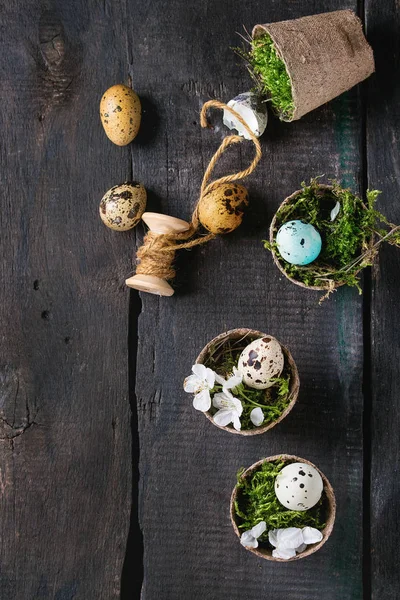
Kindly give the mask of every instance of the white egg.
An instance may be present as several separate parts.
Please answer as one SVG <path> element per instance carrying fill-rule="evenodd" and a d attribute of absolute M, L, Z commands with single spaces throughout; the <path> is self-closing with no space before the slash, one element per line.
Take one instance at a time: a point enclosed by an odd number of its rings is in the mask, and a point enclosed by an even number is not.
<path fill-rule="evenodd" d="M 275 493 L 280 503 L 287 508 L 291 510 L 304 511 L 313 507 L 320 500 L 323 489 L 323 482 L 321 476 L 315 468 L 307 464 L 301 463 L 291 463 L 284 467 L 277 476 L 275 482 Z"/>
<path fill-rule="evenodd" d="M 274 385 L 273 379 L 281 375 L 284 365 L 284 355 L 281 347 L 278 341 L 273 337 L 268 335 L 262 338 L 259 338 L 250 343 L 242 352 L 239 358 L 238 365 L 238 371 L 242 374 L 244 383 L 248 386 L 257 389 L 265 389 Z"/>

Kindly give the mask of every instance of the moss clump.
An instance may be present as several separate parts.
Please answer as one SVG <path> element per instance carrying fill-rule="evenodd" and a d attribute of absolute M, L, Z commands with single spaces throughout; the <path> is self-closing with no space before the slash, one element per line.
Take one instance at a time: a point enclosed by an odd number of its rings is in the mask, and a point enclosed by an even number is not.
<path fill-rule="evenodd" d="M 272 244 L 264 239 L 264 246 L 275 253 L 284 271 L 292 278 L 308 286 L 323 287 L 331 290 L 340 285 L 356 286 L 361 293 L 358 274 L 363 268 L 372 265 L 379 245 L 384 241 L 398 245 L 400 244 L 400 228 L 392 224 L 379 212 L 375 208 L 376 199 L 380 193 L 378 190 L 367 190 L 365 202 L 348 189 L 343 188 L 333 180 L 331 189 L 320 185 L 316 179 L 312 179 L 309 186 L 302 182 L 302 190 L 291 202 L 280 207 L 276 214 L 276 225 Z M 309 265 L 303 266 L 292 265 L 282 258 L 275 242 L 276 233 L 281 225 L 292 219 L 299 219 L 311 224 L 319 231 L 322 239 L 322 251 L 316 260 Z M 336 218 L 332 222 L 330 213 L 338 201 L 341 207 Z"/>
<path fill-rule="evenodd" d="M 243 469 L 239 471 L 237 478 L 237 494 L 234 506 L 239 530 L 247 531 L 262 521 L 266 521 L 266 531 L 260 536 L 259 541 L 268 544 L 268 531 L 281 528 L 294 527 L 302 528 L 308 526 L 321 530 L 325 527 L 325 522 L 327 514 L 327 500 L 325 491 L 316 505 L 307 511 L 295 511 L 285 508 L 277 499 L 274 488 L 276 477 L 286 464 L 283 460 L 270 461 L 264 461 L 258 469 L 246 477 L 242 477 Z"/>
<path fill-rule="evenodd" d="M 242 430 L 257 429 L 277 420 L 291 402 L 290 385 L 291 374 L 289 366 L 286 359 L 281 377 L 275 379 L 272 387 L 265 389 L 258 389 L 252 388 L 242 383 L 229 391 L 242 402 L 243 410 L 240 418 Z M 254 340 L 247 339 L 244 343 L 243 339 L 236 340 L 226 339 L 223 343 L 211 349 L 204 364 L 226 379 L 233 373 L 233 368 L 237 367 L 240 355 L 246 346 Z M 260 426 L 255 426 L 250 419 L 250 414 L 253 409 L 259 407 L 263 410 L 264 420 Z M 211 391 L 211 396 L 222 391 L 222 385 L 216 384 Z M 213 405 L 210 410 L 211 415 L 216 414 L 217 410 Z"/>
<path fill-rule="evenodd" d="M 293 117 L 294 107 L 291 82 L 285 64 L 279 55 L 269 34 L 266 34 L 251 40 L 251 48 L 249 52 L 244 49 L 235 48 L 235 52 L 239 55 L 246 61 L 249 72 L 256 84 L 256 92 L 260 95 L 268 98 L 273 108 L 283 120 L 289 120 Z"/>

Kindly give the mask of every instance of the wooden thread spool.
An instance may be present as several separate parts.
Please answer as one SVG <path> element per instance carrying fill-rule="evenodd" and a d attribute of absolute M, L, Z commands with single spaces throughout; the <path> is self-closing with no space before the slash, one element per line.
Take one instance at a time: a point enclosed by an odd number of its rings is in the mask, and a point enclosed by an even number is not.
<path fill-rule="evenodd" d="M 178 249 L 189 249 L 215 238 L 216 234 L 210 233 L 194 238 L 200 226 L 198 214 L 198 206 L 201 199 L 208 193 L 220 185 L 242 179 L 252 173 L 261 158 L 261 150 L 260 143 L 247 124 L 235 110 L 220 101 L 210 100 L 203 105 L 200 116 L 201 127 L 208 127 L 206 116 L 208 108 L 213 107 L 232 113 L 248 132 L 251 140 L 255 147 L 255 155 L 249 167 L 237 173 L 225 176 L 209 183 L 210 176 L 219 158 L 230 145 L 242 142 L 244 138 L 236 135 L 232 135 L 225 138 L 211 160 L 205 172 L 201 187 L 199 200 L 194 209 L 190 223 L 176 218 L 157 213 L 146 212 L 141 217 L 149 228 L 142 245 L 137 251 L 137 261 L 136 274 L 125 281 L 128 287 L 162 296 L 172 296 L 175 292 L 167 280 L 172 280 L 175 276 L 173 265 L 175 253 Z"/>
<path fill-rule="evenodd" d="M 162 237 L 181 233 L 189 231 L 191 226 L 188 222 L 177 218 L 158 213 L 146 212 L 142 216 L 143 220 L 149 228 L 150 232 L 155 236 L 155 241 L 159 237 L 162 245 Z M 173 296 L 174 290 L 168 282 L 163 278 L 157 275 L 137 272 L 135 275 L 129 278 L 125 282 L 127 286 L 138 290 L 162 296 Z M 140 270 L 139 266 L 136 271 Z"/>

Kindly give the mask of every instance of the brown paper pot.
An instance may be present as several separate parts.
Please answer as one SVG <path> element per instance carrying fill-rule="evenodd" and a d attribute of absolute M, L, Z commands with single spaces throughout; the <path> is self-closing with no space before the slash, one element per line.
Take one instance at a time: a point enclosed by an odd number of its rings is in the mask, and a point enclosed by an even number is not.
<path fill-rule="evenodd" d="M 273 456 L 260 460 L 249 467 L 242 475 L 243 478 L 247 477 L 255 471 L 266 461 L 271 462 L 280 459 L 284 460 L 288 464 L 294 462 L 302 462 L 312 466 L 318 471 L 322 478 L 327 502 L 327 516 L 325 528 L 321 532 L 324 538 L 319 542 L 308 545 L 305 551 L 290 559 L 283 559 L 272 557 L 272 550 L 265 548 L 244 548 L 247 550 L 260 557 L 271 561 L 282 562 L 290 562 L 304 558 L 316 552 L 323 546 L 330 536 L 332 532 L 334 524 L 336 512 L 336 502 L 333 488 L 325 476 L 313 463 L 309 461 L 294 455 L 281 454 Z M 238 518 L 235 512 L 234 505 L 237 495 L 237 487 L 235 486 L 231 495 L 230 508 L 230 517 L 235 532 L 240 540 L 241 534 L 238 528 Z"/>
<path fill-rule="evenodd" d="M 285 357 L 285 362 L 288 366 L 291 374 L 289 389 L 289 393 L 290 401 L 287 407 L 276 420 L 260 427 L 256 427 L 253 429 L 237 431 L 233 426 L 220 426 L 215 423 L 210 412 L 205 412 L 206 417 L 217 427 L 232 433 L 245 436 L 250 436 L 264 433 L 273 427 L 287 416 L 292 409 L 297 399 L 300 386 L 300 380 L 296 364 L 289 350 L 281 344 L 281 347 Z M 227 340 L 243 340 L 245 345 L 249 344 L 255 339 L 268 336 L 267 334 L 259 331 L 246 328 L 240 328 L 227 331 L 219 335 L 210 341 L 203 349 L 198 356 L 195 362 L 199 364 L 206 364 L 211 348 L 218 344 L 220 344 Z"/>
<path fill-rule="evenodd" d="M 278 228 L 277 223 L 277 213 L 275 213 L 270 226 L 269 235 L 269 239 L 271 246 L 271 251 L 275 264 L 284 275 L 288 279 L 292 282 L 301 287 L 308 289 L 323 291 L 333 290 L 344 285 L 344 282 L 333 282 L 331 286 L 327 281 L 325 285 L 315 286 L 307 285 L 291 276 L 285 271 L 284 267 L 285 261 L 278 256 L 274 248 L 274 243 Z M 282 202 L 277 212 L 284 206 L 294 201 L 297 195 L 301 194 L 303 190 L 297 190 Z M 320 184 L 318 186 L 321 191 L 334 189 L 333 187 L 328 185 Z M 370 246 L 372 246 L 374 242 L 373 236 L 370 242 Z M 355 273 L 359 273 L 362 269 L 361 268 Z"/>
<path fill-rule="evenodd" d="M 332 12 L 304 17 L 298 19 L 266 24 L 258 24 L 253 29 L 252 36 L 256 38 L 266 33 L 269 34 L 279 55 L 285 64 L 292 86 L 292 93 L 295 109 L 291 118 L 285 120 L 297 120 L 307 113 L 331 100 L 365 79 L 375 71 L 372 50 L 364 36 L 360 19 L 350 10 L 340 10 Z"/>

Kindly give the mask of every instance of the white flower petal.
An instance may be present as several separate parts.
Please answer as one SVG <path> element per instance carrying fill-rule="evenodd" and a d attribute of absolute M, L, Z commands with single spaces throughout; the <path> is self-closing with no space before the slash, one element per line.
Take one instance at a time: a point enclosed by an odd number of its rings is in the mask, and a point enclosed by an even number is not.
<path fill-rule="evenodd" d="M 231 410 L 230 409 L 222 408 L 213 416 L 214 421 L 217 425 L 222 426 L 226 426 L 232 422 L 233 418 L 233 414 Z"/>
<path fill-rule="evenodd" d="M 223 384 L 223 388 L 227 390 L 233 389 L 236 387 L 241 383 L 243 378 L 242 375 L 237 375 L 233 374 L 235 375 L 230 376 L 228 380 Z"/>
<path fill-rule="evenodd" d="M 264 420 L 264 415 L 262 409 L 258 407 L 252 410 L 250 414 L 250 419 L 252 423 L 256 426 L 261 426 Z"/>
<path fill-rule="evenodd" d="M 315 543 L 321 541 L 323 537 L 322 533 L 317 529 L 312 527 L 303 527 L 302 532 L 304 543 L 309 544 Z"/>
<path fill-rule="evenodd" d="M 271 529 L 268 533 L 268 537 L 269 541 L 272 546 L 276 547 L 278 546 L 277 535 L 278 530 L 276 529 L 272 530 Z"/>
<path fill-rule="evenodd" d="M 341 206 L 339 201 L 338 200 L 335 206 L 331 211 L 330 216 L 331 221 L 334 221 L 339 213 L 340 212 L 340 208 Z"/>
<path fill-rule="evenodd" d="M 288 560 L 288 559 L 292 558 L 297 555 L 296 554 L 295 549 L 285 549 L 277 548 L 272 551 L 272 556 L 275 558 L 279 558 Z"/>
<path fill-rule="evenodd" d="M 214 371 L 209 368 L 206 368 L 206 382 L 209 389 L 211 389 L 214 387 L 215 383 L 215 379 L 216 379 L 215 375 L 216 375 Z"/>
<path fill-rule="evenodd" d="M 253 548 L 257 548 L 258 546 L 258 542 L 254 537 L 251 532 L 252 530 L 248 531 L 246 531 L 242 533 L 240 540 L 240 542 L 243 546 Z"/>
<path fill-rule="evenodd" d="M 234 410 L 237 414 L 240 417 L 242 414 L 243 410 L 243 406 L 240 400 L 234 397 L 232 397 L 232 410 Z"/>
<path fill-rule="evenodd" d="M 205 412 L 209 410 L 211 406 L 211 397 L 209 391 L 205 389 L 195 395 L 193 402 L 193 405 L 195 409 L 200 411 Z"/>
<path fill-rule="evenodd" d="M 193 393 L 200 388 L 202 383 L 197 376 L 198 375 L 192 375 L 188 376 L 184 381 L 184 391 L 185 391 L 189 393 Z"/>
<path fill-rule="evenodd" d="M 241 429 L 241 424 L 240 419 L 237 413 L 233 412 L 232 415 L 233 415 L 232 420 L 235 430 L 240 431 Z"/>
<path fill-rule="evenodd" d="M 296 553 L 300 553 L 304 551 L 307 547 L 307 544 L 304 543 L 302 544 L 298 547 L 295 549 Z"/>
<path fill-rule="evenodd" d="M 265 532 L 266 528 L 266 523 L 265 521 L 261 521 L 251 529 L 251 531 L 252 535 L 256 538 L 258 538 Z"/>
<path fill-rule="evenodd" d="M 279 529 L 277 533 L 278 548 L 283 550 L 284 549 L 295 549 L 303 543 L 303 536 L 301 528 L 290 527 L 283 529 Z"/>
<path fill-rule="evenodd" d="M 194 364 L 192 367 L 192 372 L 200 379 L 205 382 L 206 381 L 207 367 L 204 366 L 206 365 L 200 364 Z"/>
<path fill-rule="evenodd" d="M 226 381 L 222 376 L 215 372 L 214 371 L 215 378 L 215 382 L 221 385 L 223 385 L 227 382 Z"/>
<path fill-rule="evenodd" d="M 225 390 L 225 391 L 214 394 L 213 399 L 213 406 L 220 409 L 224 408 L 229 409 L 234 408 L 234 405 L 232 405 L 232 401 L 233 397 L 229 392 Z"/>

